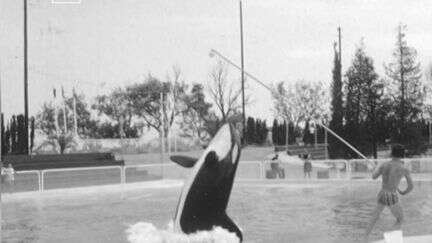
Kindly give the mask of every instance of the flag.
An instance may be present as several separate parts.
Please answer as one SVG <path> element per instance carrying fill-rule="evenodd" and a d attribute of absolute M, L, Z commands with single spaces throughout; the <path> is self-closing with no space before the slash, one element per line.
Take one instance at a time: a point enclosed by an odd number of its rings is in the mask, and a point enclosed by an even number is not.
<path fill-rule="evenodd" d="M 63 99 L 65 99 L 65 95 L 63 86 L 61 87 L 62 95 Z"/>
<path fill-rule="evenodd" d="M 56 134 L 58 134 L 59 130 L 58 115 L 57 107 L 58 103 L 56 94 L 56 90 L 57 89 L 53 88 L 54 104 L 54 122 Z"/>

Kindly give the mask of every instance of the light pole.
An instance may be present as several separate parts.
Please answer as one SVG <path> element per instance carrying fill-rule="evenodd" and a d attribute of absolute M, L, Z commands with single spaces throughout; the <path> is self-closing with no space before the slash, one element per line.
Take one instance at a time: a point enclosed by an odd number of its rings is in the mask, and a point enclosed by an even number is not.
<path fill-rule="evenodd" d="M 27 38 L 27 0 L 23 0 L 24 8 L 24 60 L 24 112 L 25 120 L 24 118 L 25 132 L 25 153 L 28 154 L 28 140 L 29 136 L 28 127 L 28 64 L 27 47 L 28 43 Z"/>
<path fill-rule="evenodd" d="M 244 84 L 244 58 L 243 39 L 243 23 L 242 4 L 242 0 L 239 0 L 239 4 L 240 26 L 240 35 L 241 55 L 241 79 L 242 99 L 242 106 L 243 126 L 243 139 L 242 143 L 245 144 L 246 142 L 246 126 L 245 107 L 245 103 Z"/>
<path fill-rule="evenodd" d="M 4 118 L 2 112 L 2 103 L 1 96 L 2 98 L 1 91 L 1 62 L 0 65 L 0 129 L 4 128 L 3 127 Z M 1 131 L 0 133 L 0 165 L 2 162 L 2 156 L 3 150 L 2 152 L 3 139 Z M 0 243 L 1 243 L 1 239 L 0 241 Z M 1 238 L 1 235 L 0 237 Z"/>

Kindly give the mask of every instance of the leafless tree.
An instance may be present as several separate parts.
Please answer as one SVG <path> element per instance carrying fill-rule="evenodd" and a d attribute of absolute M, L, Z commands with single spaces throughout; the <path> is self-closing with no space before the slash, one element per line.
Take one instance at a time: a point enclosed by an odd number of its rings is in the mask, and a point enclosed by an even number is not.
<path fill-rule="evenodd" d="M 186 83 L 180 78 L 182 77 L 180 68 L 173 65 L 171 74 L 168 73 L 166 77 L 166 81 L 169 87 L 169 91 L 166 97 L 166 103 L 163 107 L 163 115 L 165 120 L 164 124 L 166 124 L 165 128 L 165 134 L 169 135 L 168 134 L 169 130 L 173 123 L 176 117 L 181 113 L 182 109 L 181 105 L 182 105 L 181 101 L 185 93 Z"/>
<path fill-rule="evenodd" d="M 228 70 L 226 66 L 222 62 L 218 62 L 213 69 L 210 74 L 210 81 L 208 82 L 210 97 L 214 103 L 220 113 L 222 122 L 224 122 L 231 116 L 235 114 L 240 110 L 241 106 L 241 88 L 235 86 L 235 82 L 229 82 L 227 76 L 228 78 Z"/>
<path fill-rule="evenodd" d="M 274 101 L 274 109 L 276 116 L 294 123 L 295 126 L 299 126 L 300 123 L 309 121 L 320 122 L 328 120 L 329 109 L 328 102 L 329 97 L 321 82 L 311 82 L 300 80 L 286 87 L 284 86 L 284 82 L 277 83 L 272 94 Z"/>

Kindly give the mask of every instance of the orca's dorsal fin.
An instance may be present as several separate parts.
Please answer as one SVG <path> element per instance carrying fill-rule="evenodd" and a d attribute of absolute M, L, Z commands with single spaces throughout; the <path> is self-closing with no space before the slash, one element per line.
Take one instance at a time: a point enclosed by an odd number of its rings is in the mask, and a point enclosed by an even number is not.
<path fill-rule="evenodd" d="M 195 158 L 186 156 L 177 155 L 179 156 L 170 156 L 171 161 L 172 161 L 184 167 L 189 168 L 193 167 L 198 160 L 199 159 Z"/>

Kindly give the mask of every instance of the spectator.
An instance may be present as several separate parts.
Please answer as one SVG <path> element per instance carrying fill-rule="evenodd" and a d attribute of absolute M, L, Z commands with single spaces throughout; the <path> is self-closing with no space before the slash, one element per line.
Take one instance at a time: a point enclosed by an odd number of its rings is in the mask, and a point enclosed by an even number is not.
<path fill-rule="evenodd" d="M 312 164 L 310 160 L 310 156 L 309 154 L 305 154 L 303 155 L 304 163 L 304 178 L 306 178 L 306 176 L 310 178 L 311 178 Z"/>
<path fill-rule="evenodd" d="M 1 183 L 3 186 L 4 181 L 3 172 L 3 162 L 0 161 L 1 176 Z"/>
<path fill-rule="evenodd" d="M 271 166 L 272 172 L 273 170 L 276 174 L 278 178 L 285 178 L 285 176 L 284 169 L 280 167 L 280 162 L 278 154 L 276 153 L 274 157 L 272 159 Z"/>
<path fill-rule="evenodd" d="M 13 187 L 15 183 L 14 184 L 15 177 L 14 177 L 16 173 L 15 172 L 14 167 L 13 169 L 12 164 L 9 163 L 7 168 L 3 167 L 1 168 L 1 172 L 2 182 L 4 183 L 6 192 L 12 192 Z"/>

